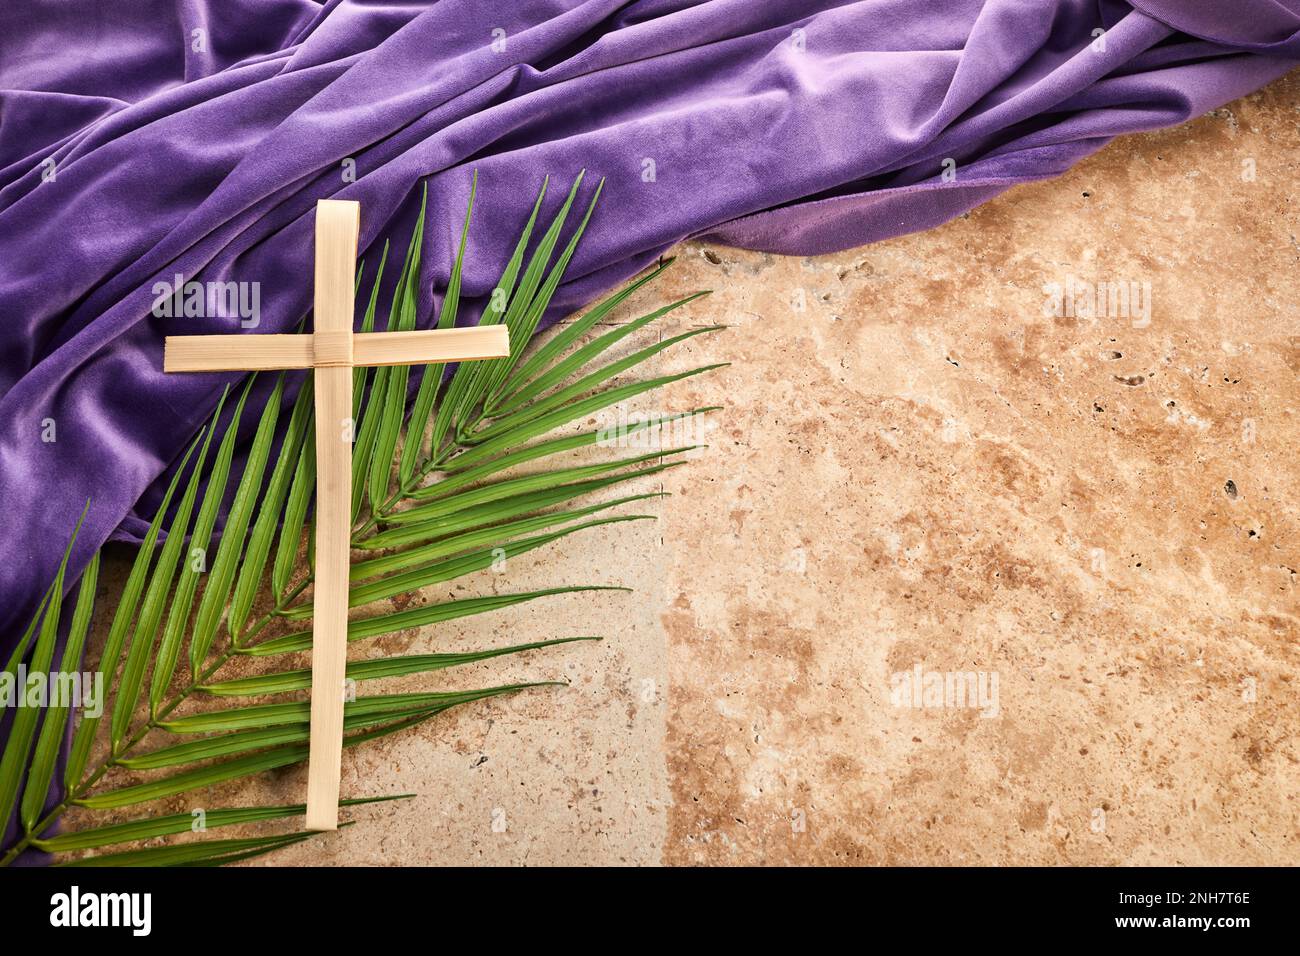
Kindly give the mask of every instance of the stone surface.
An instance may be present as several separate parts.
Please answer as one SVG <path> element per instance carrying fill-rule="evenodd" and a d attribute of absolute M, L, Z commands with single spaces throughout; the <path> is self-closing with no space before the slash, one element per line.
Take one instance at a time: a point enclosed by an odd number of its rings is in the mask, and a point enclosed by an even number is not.
<path fill-rule="evenodd" d="M 1181 128 L 1116 142 L 1059 180 L 1021 187 L 942 228 L 838 255 L 791 259 L 686 243 L 673 270 L 621 313 L 620 322 L 701 287 L 716 290 L 660 322 L 659 337 L 720 322 L 730 330 L 694 338 L 655 359 L 661 373 L 722 361 L 731 367 L 677 384 L 647 407 L 663 411 L 718 404 L 703 454 L 640 488 L 673 493 L 631 509 L 659 519 L 590 530 L 423 598 L 583 583 L 628 585 L 635 591 L 569 595 L 386 640 L 384 650 L 429 651 L 585 633 L 609 638 L 385 685 L 385 691 L 554 678 L 571 684 L 470 706 L 345 756 L 345 795 L 417 792 L 417 798 L 348 812 L 359 824 L 268 858 L 281 863 L 934 864 L 1296 864 L 1300 524 L 1296 511 L 1300 356 L 1300 74 Z M 996 706 L 903 706 L 893 676 L 919 668 L 925 674 L 996 674 Z M 208 803 L 301 799 L 306 773 L 294 769 L 246 787 L 203 794 Z M 1052 307 L 1051 286 L 1102 288 L 1102 315 Z"/>
<path fill-rule="evenodd" d="M 700 401 L 727 401 L 723 433 L 695 473 L 675 475 L 674 544 L 666 613 L 670 670 L 668 764 L 673 796 L 664 860 L 673 863 L 1064 864 L 1295 864 L 1297 857 L 1297 609 L 1300 326 L 1300 179 L 1297 175 L 1297 76 L 1182 128 L 1116 143 L 1060 180 L 1021 188 L 940 229 L 840 255 L 793 261 L 710 249 L 679 282 L 717 286 L 712 307 L 738 327 L 707 347 L 736 363 L 717 380 L 692 388 Z M 891 702 L 891 676 L 921 666 L 924 672 L 997 672 L 998 716 L 966 708 L 909 708 Z M 1046 314 L 1044 286 L 1077 282 L 1150 285 L 1150 309 L 1093 318 Z"/>

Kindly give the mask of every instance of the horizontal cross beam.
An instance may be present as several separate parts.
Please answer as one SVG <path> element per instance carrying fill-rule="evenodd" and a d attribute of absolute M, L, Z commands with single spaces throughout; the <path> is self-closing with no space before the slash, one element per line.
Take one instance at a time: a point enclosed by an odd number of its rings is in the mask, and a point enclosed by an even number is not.
<path fill-rule="evenodd" d="M 310 368 L 319 365 L 341 365 L 373 366 L 457 362 L 509 356 L 509 340 L 507 328 L 504 324 L 452 329 L 361 333 L 353 333 L 351 361 L 322 361 L 319 346 L 311 334 L 206 335 L 166 336 L 164 351 L 164 372 L 251 371 Z"/>

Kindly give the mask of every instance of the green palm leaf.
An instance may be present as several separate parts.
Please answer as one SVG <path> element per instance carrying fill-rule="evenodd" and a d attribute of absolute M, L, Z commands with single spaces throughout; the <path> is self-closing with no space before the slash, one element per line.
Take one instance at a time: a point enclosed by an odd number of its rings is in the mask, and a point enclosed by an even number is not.
<path fill-rule="evenodd" d="M 369 480 L 369 493 L 373 505 L 378 508 L 387 500 L 387 491 L 399 434 L 405 412 L 410 369 L 403 364 L 379 369 L 380 374 L 387 372 L 382 388 L 375 400 L 382 403 L 382 410 L 375 438 Z M 414 330 L 416 323 L 416 292 L 420 279 L 423 231 L 427 202 L 427 190 L 426 186 L 408 254 L 407 266 L 399 285 L 396 331 Z"/>
<path fill-rule="evenodd" d="M 231 601 L 228 624 L 232 638 L 237 642 L 244 630 L 256 595 L 261 585 L 270 550 L 290 487 L 298 454 L 311 418 L 312 390 L 303 385 L 296 398 L 285 435 L 268 484 L 268 489 L 259 509 L 249 537 L 247 554 L 240 570 Z"/>
<path fill-rule="evenodd" d="M 314 416 L 309 416 L 306 435 L 298 454 L 287 500 L 272 573 L 272 593 L 278 602 L 285 595 L 290 577 L 293 572 L 306 519 L 308 506 L 313 494 L 316 474 L 315 453 L 315 435 L 310 426 L 314 421 Z M 310 378 L 304 386 L 304 390 L 312 391 Z"/>
<path fill-rule="evenodd" d="M 350 620 L 348 626 L 348 641 L 352 642 L 397 631 L 424 626 L 497 610 L 544 597 L 587 591 L 630 591 L 629 588 L 599 585 L 588 585 L 543 589 L 526 592 L 461 599 L 436 603 L 388 614 Z M 243 653 L 258 657 L 306 651 L 311 648 L 311 631 L 303 631 L 271 639 L 246 649 Z"/>
<path fill-rule="evenodd" d="M 46 591 L 38 605 L 30 622 L 23 635 L 15 647 L 4 669 L 5 673 L 14 674 L 21 660 L 25 656 L 39 624 L 43 618 L 44 611 L 53 593 L 53 584 Z"/>
<path fill-rule="evenodd" d="M 437 392 L 441 383 L 444 367 L 441 362 L 426 366 L 413 407 L 400 464 L 399 483 L 404 490 L 413 484 L 416 466 L 423 460 L 423 446 Z M 437 324 L 437 329 L 449 329 L 456 325 L 462 274 L 470 220 L 477 191 L 477 171 L 472 176 L 470 195 L 455 261 L 443 299 Z"/>
<path fill-rule="evenodd" d="M 27 763 L 42 711 L 34 707 L 22 707 L 17 710 L 0 762 L 0 821 L 8 821 L 18 796 L 20 784 L 28 769 Z M 63 586 L 68 560 L 85 515 L 84 509 L 66 547 L 51 593 L 32 654 L 30 673 L 44 674 L 49 672 L 57 642 L 59 621 L 63 599 Z M 34 819 L 28 820 L 24 811 L 24 829 L 30 833 Z M 44 801 L 43 790 L 35 800 Z M 32 770 L 39 770 L 40 758 L 38 754 L 38 763 Z"/>
<path fill-rule="evenodd" d="M 250 378 L 220 436 L 223 403 L 184 454 L 118 596 L 99 665 L 109 685 L 107 732 L 98 718 L 78 717 L 59 803 L 47 809 L 59 747 L 75 708 L 20 709 L 0 760 L 0 820 L 17 811 L 22 830 L 15 844 L 0 849 L 0 866 L 30 847 L 62 855 L 101 851 L 64 865 L 208 866 L 247 859 L 308 838 L 308 832 L 238 834 L 226 839 L 183 839 L 193 823 L 190 814 L 145 815 L 123 823 L 97 820 L 99 813 L 156 801 L 302 762 L 308 754 L 310 703 L 300 699 L 230 704 L 232 699 L 303 694 L 311 685 L 311 671 L 266 659 L 310 650 L 312 559 L 310 507 L 315 485 L 314 389 L 307 375 L 282 429 L 280 412 L 287 381 L 282 375 L 257 413 L 258 424 L 243 468 L 233 467 L 237 430 L 251 392 Z M 349 640 L 355 642 L 568 594 L 629 589 L 598 584 L 479 594 L 389 610 L 375 603 L 447 582 L 470 582 L 497 562 L 543 548 L 578 532 L 602 533 L 654 515 L 624 513 L 628 504 L 665 497 L 661 490 L 636 487 L 676 466 L 695 445 L 642 451 L 601 461 L 559 459 L 650 428 L 716 410 L 714 406 L 639 421 L 616 432 L 571 427 L 597 413 L 723 365 L 618 381 L 675 345 L 719 328 L 695 327 L 613 359 L 603 358 L 669 313 L 689 307 L 705 293 L 687 296 L 595 336 L 595 328 L 669 267 L 669 259 L 542 341 L 532 342 L 592 217 L 600 186 L 569 229 L 583 180 L 580 176 L 534 240 L 548 184 L 544 181 L 478 325 L 505 324 L 511 333 L 510 357 L 454 367 L 354 369 L 353 548 L 351 606 L 372 608 L 349 621 Z M 453 709 L 560 682 L 541 680 L 464 690 L 436 686 L 442 671 L 466 664 L 602 639 L 586 636 L 536 640 L 476 651 L 377 655 L 347 664 L 348 678 L 366 684 L 416 676 L 436 684 L 410 692 L 366 694 L 344 704 L 345 746 L 354 747 L 408 729 Z M 8 661 L 49 670 L 63 608 L 66 561 Z M 415 329 L 428 197 L 424 197 L 388 310 L 387 329 Z M 97 555 L 81 577 L 61 669 L 80 668 L 102 575 Z M 436 326 L 462 325 L 460 293 L 477 184 L 475 178 Z M 208 811 L 206 827 L 264 826 L 302 815 L 302 805 L 279 804 Z M 388 250 L 385 245 L 364 307 L 361 330 L 374 330 Z M 203 560 L 225 500 L 230 508 L 210 567 Z M 50 834 L 73 806 L 82 808 L 81 828 Z M 421 376 L 408 418 L 409 375 Z M 623 493 L 603 502 L 582 500 L 614 488 Z M 191 667 L 176 677 L 184 649 Z M 217 641 L 224 620 L 230 641 Z M 146 687 L 148 706 L 136 723 Z"/>
<path fill-rule="evenodd" d="M 34 840 L 32 846 L 50 853 L 84 850 L 178 834 L 192 832 L 196 822 L 195 814 L 188 812 L 154 817 L 150 817 Z M 305 815 L 305 804 L 206 810 L 203 814 L 202 823 L 205 830 L 290 818 Z M 341 807 L 358 806 L 410 798 L 413 793 L 389 796 L 340 800 Z"/>
<path fill-rule="evenodd" d="M 356 681 L 370 680 L 428 672 L 546 647 L 579 641 L 601 640 L 597 637 L 570 637 L 474 652 L 410 655 L 347 663 L 346 676 Z M 217 696 L 260 696 L 307 689 L 311 683 L 311 669 L 298 669 L 232 680 L 201 686 L 198 690 Z"/>
<path fill-rule="evenodd" d="M 575 344 L 594 326 L 611 315 L 624 302 L 643 287 L 655 279 L 675 261 L 675 257 L 661 261 L 657 267 L 623 288 L 571 323 L 538 347 L 509 375 L 500 392 L 503 395 L 513 395 L 520 385 L 548 369 L 563 352 Z M 496 411 L 496 403 L 490 399 L 485 409 L 490 413 Z M 697 296 L 709 293 L 701 292 Z M 666 312 L 671 306 L 662 311 Z"/>
<path fill-rule="evenodd" d="M 306 724 L 310 718 L 310 704 L 306 701 L 242 706 L 200 713 L 164 722 L 160 726 L 173 733 L 210 733 L 287 724 Z M 547 681 L 474 690 L 363 696 L 345 704 L 345 716 L 378 715 L 443 709 L 535 686 L 546 686 Z"/>
<path fill-rule="evenodd" d="M 354 542 L 355 547 L 370 550 L 376 550 L 424 542 L 467 529 L 480 527 L 534 512 L 613 485 L 660 473 L 684 463 L 670 462 L 610 477 L 574 482 L 524 493 L 470 507 L 453 515 L 437 517 L 427 521 L 399 525 L 379 534 Z"/>
<path fill-rule="evenodd" d="M 582 508 L 548 513 L 505 522 L 441 538 L 410 550 L 352 562 L 351 579 L 357 581 L 383 574 L 423 567 L 442 558 L 488 544 L 500 543 L 524 534 L 529 534 L 569 521 L 576 520 L 635 501 L 666 497 L 665 493 L 647 493 L 619 498 Z M 644 516 L 627 516 L 635 519 Z"/>
<path fill-rule="evenodd" d="M 242 555 L 253 508 L 260 492 L 263 474 L 272 444 L 282 396 L 284 380 L 281 374 L 265 406 L 231 505 L 199 607 L 190 646 L 190 660 L 193 671 L 197 674 L 209 651 L 226 608 L 237 567 Z M 224 441 L 218 456 L 218 466 L 221 470 L 219 486 L 224 488 L 229 462 Z M 248 392 L 247 388 L 235 412 L 226 437 L 235 433 Z"/>
<path fill-rule="evenodd" d="M 153 867 L 221 865 L 249 858 L 306 840 L 319 834 L 309 831 L 274 836 L 187 842 L 173 845 L 98 855 L 56 863 L 62 867 Z"/>
<path fill-rule="evenodd" d="M 386 417 L 390 416 L 389 383 L 394 366 L 375 368 L 372 386 L 360 417 L 353 450 L 352 473 L 352 513 L 355 520 L 363 501 L 366 490 L 372 486 L 369 477 L 374 462 L 381 456 L 376 451 L 382 444 Z M 405 305 L 418 251 L 419 241 L 422 237 L 424 208 L 422 203 L 421 215 L 408 246 L 403 266 L 389 311 L 386 327 L 387 332 L 403 330 Z M 375 287 L 377 292 L 380 281 L 377 276 Z"/>
<path fill-rule="evenodd" d="M 171 591 L 171 587 L 184 544 L 191 511 L 197 492 L 200 476 L 195 468 L 169 530 L 167 539 L 154 566 L 136 626 L 127 648 L 126 662 L 123 668 L 111 721 L 112 748 L 117 749 L 126 735 L 130 722 L 138 704 L 148 665 L 152 657 L 163 610 Z"/>
<path fill-rule="evenodd" d="M 67 702 L 52 702 L 48 704 L 21 805 L 21 821 L 26 831 L 30 832 L 35 824 L 47 798 L 53 778 L 58 748 L 62 741 L 70 708 Z M 93 609 L 98 578 L 100 555 L 96 553 L 83 573 L 79 588 L 76 606 L 60 668 L 60 674 L 71 675 L 79 671 Z"/>
<path fill-rule="evenodd" d="M 401 594 L 419 590 L 440 582 L 452 580 L 489 567 L 499 560 L 503 561 L 551 543 L 578 531 L 627 521 L 654 520 L 651 515 L 621 515 L 616 517 L 582 523 L 543 535 L 498 544 L 494 547 L 481 549 L 446 560 L 412 568 L 404 572 L 362 585 L 351 587 L 349 595 L 349 606 L 356 607 Z M 304 608 L 296 608 L 282 615 L 287 619 L 300 619 L 305 615 Z"/>
<path fill-rule="evenodd" d="M 606 429 L 595 429 L 589 431 L 520 448 L 473 467 L 459 469 L 448 466 L 448 472 L 436 483 L 413 490 L 408 497 L 412 500 L 419 501 L 439 498 L 479 482 L 509 468 L 545 457 L 597 444 L 608 439 L 609 435 Z M 630 423 L 621 431 L 622 437 L 628 437 L 653 427 L 665 425 L 717 410 L 717 406 L 702 408 L 687 412 L 649 418 Z"/>
<path fill-rule="evenodd" d="M 443 453 L 443 442 L 450 431 L 459 431 L 467 408 L 472 405 L 472 396 L 477 392 L 476 384 L 481 377 L 484 363 L 463 363 L 458 366 L 434 419 L 431 446 L 435 461 L 440 459 Z M 515 281 L 549 184 L 549 176 L 543 183 L 517 244 L 498 281 L 479 322 L 479 326 L 500 324 L 514 292 Z M 459 427 L 452 428 L 453 419 Z"/>

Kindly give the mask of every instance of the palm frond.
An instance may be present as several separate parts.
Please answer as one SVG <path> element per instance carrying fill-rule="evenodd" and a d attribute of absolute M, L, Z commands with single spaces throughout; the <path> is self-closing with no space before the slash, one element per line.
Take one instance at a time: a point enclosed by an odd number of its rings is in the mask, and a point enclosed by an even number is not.
<path fill-rule="evenodd" d="M 28 849 L 47 851 L 69 865 L 216 865 L 248 859 L 311 837 L 304 830 L 190 840 L 191 815 L 174 813 L 119 820 L 118 811 L 302 762 L 307 756 L 310 675 L 300 656 L 310 650 L 312 566 L 310 508 L 314 487 L 314 429 L 311 378 L 303 379 L 283 428 L 280 408 L 295 379 L 281 373 L 261 409 L 247 409 L 254 382 L 248 379 L 223 430 L 221 405 L 184 454 L 117 599 L 99 665 L 109 689 L 105 720 L 83 716 L 77 721 L 59 801 L 47 808 L 59 747 L 73 712 L 68 706 L 21 709 L 0 757 L 0 821 L 17 815 L 19 838 L 0 852 L 1 866 Z M 535 335 L 596 208 L 599 186 L 572 229 L 568 223 L 584 178 L 580 174 L 550 222 L 540 226 L 546 182 L 478 324 L 506 324 L 513 344 L 509 358 L 444 367 L 355 369 L 352 608 L 364 608 L 349 623 L 349 641 L 356 642 L 567 594 L 627 591 L 604 583 L 561 585 L 511 593 L 487 593 L 390 610 L 379 603 L 482 572 L 497 560 L 532 552 L 581 532 L 593 534 L 653 517 L 622 509 L 663 495 L 635 487 L 684 463 L 693 444 L 600 461 L 559 461 L 603 444 L 601 429 L 555 434 L 610 408 L 721 366 L 716 364 L 623 382 L 623 378 L 667 349 L 721 327 L 699 327 L 613 358 L 615 348 L 706 293 L 687 296 L 593 337 L 595 328 L 672 264 L 668 260 L 539 342 Z M 415 727 L 453 708 L 564 682 L 539 680 L 464 690 L 436 688 L 358 696 L 345 705 L 345 746 L 352 747 Z M 367 654 L 349 662 L 346 676 L 359 683 L 431 674 L 509 656 L 564 653 L 559 649 L 601 637 L 548 637 L 489 649 L 400 655 Z M 5 669 L 50 670 L 64 601 L 66 560 Z M 386 329 L 414 329 L 426 209 L 424 199 L 386 315 Z M 65 671 L 81 668 L 99 580 L 98 554 L 82 576 L 60 667 Z M 212 809 L 203 828 L 280 825 L 304 813 L 301 804 Z M 460 285 L 477 185 L 476 179 L 436 327 L 460 325 Z M 364 299 L 362 330 L 375 329 L 387 246 Z M 245 411 L 259 418 L 243 468 L 233 467 L 236 430 Z M 658 417 L 654 423 L 676 422 L 717 410 L 711 406 Z M 206 557 L 223 504 L 228 514 L 212 561 Z M 582 499 L 626 484 L 628 493 L 601 502 Z M 351 808 L 398 797 L 344 800 Z M 60 832 L 74 806 L 78 828 Z M 420 376 L 408 414 L 410 375 Z M 647 417 L 623 433 L 651 427 Z"/>

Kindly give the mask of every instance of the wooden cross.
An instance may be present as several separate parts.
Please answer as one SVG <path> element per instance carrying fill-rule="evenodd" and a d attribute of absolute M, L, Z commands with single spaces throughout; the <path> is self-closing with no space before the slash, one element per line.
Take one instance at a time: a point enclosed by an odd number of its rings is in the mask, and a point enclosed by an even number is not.
<path fill-rule="evenodd" d="M 509 336 L 504 325 L 425 331 L 353 333 L 354 281 L 360 209 L 355 201 L 323 200 L 316 205 L 314 333 L 303 334 L 167 336 L 165 341 L 164 372 L 190 372 L 314 368 L 317 486 L 309 769 L 306 828 L 327 831 L 336 828 L 340 784 L 347 640 L 351 519 L 352 367 L 466 361 L 509 356 Z"/>

